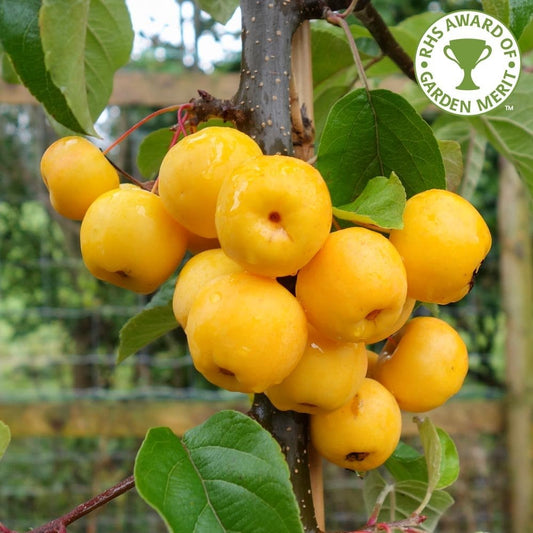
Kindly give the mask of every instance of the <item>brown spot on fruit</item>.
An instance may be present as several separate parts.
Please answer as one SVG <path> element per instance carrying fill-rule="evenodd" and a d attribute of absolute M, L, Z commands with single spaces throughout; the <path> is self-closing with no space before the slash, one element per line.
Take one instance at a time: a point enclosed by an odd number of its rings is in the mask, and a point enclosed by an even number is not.
<path fill-rule="evenodd" d="M 231 371 L 227 369 L 223 368 L 219 368 L 219 372 L 225 375 L 230 376 L 235 376 L 235 374 Z"/>
<path fill-rule="evenodd" d="M 370 453 L 368 452 L 351 452 L 345 456 L 345 459 L 350 462 L 360 462 L 370 455 Z"/>
<path fill-rule="evenodd" d="M 117 270 L 119 271 L 115 271 L 115 275 L 116 274 L 123 278 L 128 278 L 129 276 L 126 272 L 122 270 Z"/>
<path fill-rule="evenodd" d="M 367 320 L 371 320 L 369 321 L 375 320 L 382 310 L 380 309 L 376 309 L 367 314 L 365 318 Z"/>
<path fill-rule="evenodd" d="M 476 278 L 479 271 L 483 263 L 483 260 L 474 271 L 473 270 L 472 276 L 469 282 L 468 287 L 469 285 L 468 292 L 470 292 L 471 291 L 475 283 Z"/>
<path fill-rule="evenodd" d="M 270 213 L 268 217 L 271 222 L 276 223 L 280 223 L 281 219 L 281 216 L 279 212 L 275 211 L 274 211 Z"/>

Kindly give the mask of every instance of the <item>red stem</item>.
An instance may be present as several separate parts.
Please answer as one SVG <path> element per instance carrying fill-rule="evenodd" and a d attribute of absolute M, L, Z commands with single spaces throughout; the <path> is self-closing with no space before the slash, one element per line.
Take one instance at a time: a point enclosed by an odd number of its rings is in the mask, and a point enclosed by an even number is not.
<path fill-rule="evenodd" d="M 126 131 L 121 135 L 108 147 L 102 153 L 106 154 L 109 152 L 132 133 L 142 125 L 153 118 L 160 115 L 168 112 L 172 112 L 177 111 L 185 106 L 189 106 L 191 104 L 177 104 L 168 106 L 155 111 L 156 112 L 151 113 L 142 119 Z"/>
<path fill-rule="evenodd" d="M 108 503 L 115 498 L 134 488 L 135 484 L 134 477 L 130 476 L 96 496 L 86 502 L 79 505 L 66 514 L 43 525 L 35 529 L 32 529 L 32 533 L 65 533 L 67 526 L 100 507 Z M 0 523 L 0 533 L 17 533 L 8 529 Z"/>

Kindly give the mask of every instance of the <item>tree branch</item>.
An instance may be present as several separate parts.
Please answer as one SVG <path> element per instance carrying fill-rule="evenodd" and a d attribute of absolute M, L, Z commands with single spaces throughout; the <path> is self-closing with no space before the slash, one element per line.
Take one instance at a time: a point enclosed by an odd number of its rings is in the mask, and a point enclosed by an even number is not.
<path fill-rule="evenodd" d="M 392 34 L 383 19 L 370 0 L 358 0 L 353 7 L 352 14 L 358 18 L 361 22 L 369 31 L 376 41 L 385 55 L 395 62 L 405 75 L 415 81 L 414 66 L 412 60 Z M 346 9 L 351 6 L 351 0 L 303 0 L 302 12 L 306 19 L 318 19 L 325 18 L 328 12 Z"/>
<path fill-rule="evenodd" d="M 291 411 L 277 411 L 264 394 L 256 394 L 249 415 L 270 432 L 280 445 L 285 456 L 289 467 L 292 485 L 300 510 L 300 514 L 305 533 L 318 533 L 319 529 L 316 520 L 312 497 L 310 479 L 308 440 L 308 415 Z"/>
<path fill-rule="evenodd" d="M 355 6 L 353 13 L 363 24 L 370 32 L 382 50 L 411 80 L 416 81 L 413 62 L 410 57 L 396 40 L 381 16 L 369 0 L 359 0 Z"/>

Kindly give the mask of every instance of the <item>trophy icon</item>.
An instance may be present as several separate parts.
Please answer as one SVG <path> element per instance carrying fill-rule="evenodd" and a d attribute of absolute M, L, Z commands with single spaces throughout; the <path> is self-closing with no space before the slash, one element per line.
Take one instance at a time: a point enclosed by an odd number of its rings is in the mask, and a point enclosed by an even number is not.
<path fill-rule="evenodd" d="M 464 74 L 463 79 L 456 89 L 463 90 L 475 90 L 479 88 L 472 79 L 472 72 L 477 65 L 482 61 L 488 58 L 491 54 L 492 50 L 490 46 L 486 44 L 484 40 L 471 38 L 453 39 L 449 44 L 444 47 L 443 51 L 445 56 L 449 59 L 453 61 L 463 70 Z"/>

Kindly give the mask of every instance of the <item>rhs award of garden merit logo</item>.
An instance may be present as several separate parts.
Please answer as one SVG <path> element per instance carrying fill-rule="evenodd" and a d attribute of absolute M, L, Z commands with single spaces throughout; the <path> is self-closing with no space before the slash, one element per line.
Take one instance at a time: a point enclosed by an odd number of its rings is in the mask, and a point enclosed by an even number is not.
<path fill-rule="evenodd" d="M 433 23 L 425 33 L 419 43 L 415 58 L 415 69 L 418 82 L 423 91 L 436 106 L 450 113 L 460 115 L 477 115 L 485 113 L 501 105 L 513 91 L 519 78 L 520 68 L 520 52 L 516 41 L 510 30 L 494 17 L 477 11 L 468 10 L 450 13 Z"/>

